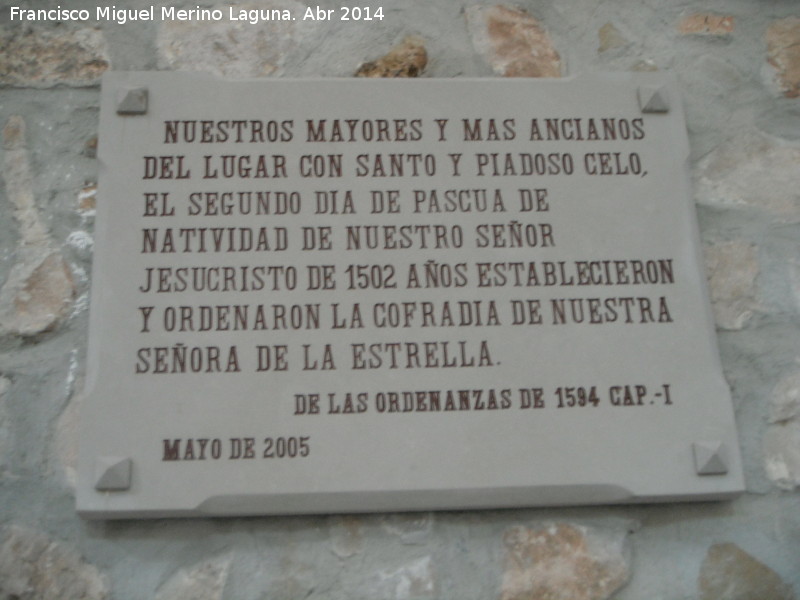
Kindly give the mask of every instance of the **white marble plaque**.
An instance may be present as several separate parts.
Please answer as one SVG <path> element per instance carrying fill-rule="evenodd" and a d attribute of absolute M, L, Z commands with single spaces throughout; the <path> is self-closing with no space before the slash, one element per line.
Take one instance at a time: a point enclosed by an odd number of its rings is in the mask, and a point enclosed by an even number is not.
<path fill-rule="evenodd" d="M 730 397 L 719 364 L 687 173 L 688 145 L 679 93 L 672 79 L 652 74 L 618 74 L 570 79 L 223 81 L 199 74 L 107 73 L 103 82 L 99 151 L 100 173 L 91 313 L 87 395 L 83 409 L 77 509 L 86 517 L 143 517 L 414 510 L 662 501 L 725 498 L 743 490 L 743 478 Z"/>

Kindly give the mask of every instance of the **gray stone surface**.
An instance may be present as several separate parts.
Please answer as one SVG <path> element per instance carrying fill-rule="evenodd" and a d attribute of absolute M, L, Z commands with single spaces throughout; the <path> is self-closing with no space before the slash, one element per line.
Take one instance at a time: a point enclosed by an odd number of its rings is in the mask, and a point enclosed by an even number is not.
<path fill-rule="evenodd" d="M 729 15 L 721 15 L 710 13 L 693 13 L 682 18 L 678 26 L 679 33 L 690 35 L 723 36 L 731 34 L 735 28 L 735 18 Z"/>
<path fill-rule="evenodd" d="M 372 595 L 377 599 L 396 600 L 407 600 L 429 598 L 437 598 L 437 584 L 431 557 L 425 556 L 406 563 L 398 567 L 379 571 L 373 580 L 368 582 L 362 593 Z"/>
<path fill-rule="evenodd" d="M 49 466 L 51 472 L 60 474 L 64 481 L 74 490 L 76 482 L 77 456 L 78 452 L 80 408 L 83 396 L 82 389 L 85 382 L 82 377 L 77 383 L 79 391 L 74 393 L 58 418 L 51 444 L 50 453 L 51 460 Z"/>
<path fill-rule="evenodd" d="M 780 488 L 790 491 L 800 486 L 800 421 L 795 419 L 788 421 L 774 424 L 769 427 L 765 436 L 764 447 L 764 454 L 765 466 L 768 477 Z"/>
<path fill-rule="evenodd" d="M 343 559 L 350 558 L 364 551 L 364 543 L 361 522 L 357 516 L 349 516 L 332 517 L 332 521 L 330 526 L 331 534 L 331 547 L 334 554 Z"/>
<path fill-rule="evenodd" d="M 155 600 L 221 600 L 232 560 L 228 557 L 204 562 L 204 563 L 183 569 L 176 573 L 158 589 L 154 597 Z"/>
<path fill-rule="evenodd" d="M 749 131 L 735 136 L 721 145 L 700 162 L 695 173 L 695 197 L 699 203 L 713 206 L 762 210 L 777 219 L 795 220 L 800 209 L 800 192 L 796 184 L 796 175 L 800 162 L 800 148 L 795 144 L 783 142 L 754 131 Z"/>
<path fill-rule="evenodd" d="M 78 552 L 50 539 L 38 532 L 13 525 L 5 532 L 6 536 L 0 551 L 0 593 L 4 598 L 24 600 L 73 600 L 78 598 L 88 600 L 103 600 L 109 597 L 106 580 L 96 568 L 82 560 Z"/>
<path fill-rule="evenodd" d="M 766 38 L 768 49 L 768 57 L 767 61 L 772 71 L 773 84 L 785 97 L 794 98 L 800 96 L 800 17 L 792 16 L 772 22 L 766 33 Z"/>
<path fill-rule="evenodd" d="M 59 251 L 54 249 L 36 208 L 33 189 L 33 177 L 27 145 L 25 121 L 18 114 L 9 118 L 3 130 L 4 163 L 3 176 L 8 197 L 14 209 L 14 216 L 19 225 L 21 241 L 16 253 L 16 261 L 0 291 L 0 329 L 24 336 L 34 335 L 54 328 L 68 312 L 74 295 L 74 285 L 71 272 Z"/>
<path fill-rule="evenodd" d="M 764 447 L 765 467 L 768 477 L 779 487 L 788 491 L 800 486 L 800 371 L 795 369 L 784 375 L 775 387 L 771 396 L 769 410 L 769 418 L 770 424 L 765 434 Z"/>
<path fill-rule="evenodd" d="M 376 60 L 367 62 L 361 65 L 354 75 L 358 77 L 419 77 L 425 69 L 428 60 L 423 39 L 418 36 L 409 36 L 400 44 L 394 47 L 384 56 Z"/>
<path fill-rule="evenodd" d="M 6 398 L 6 394 L 11 384 L 10 380 L 5 377 L 0 377 L 0 479 L 5 477 L 10 465 L 9 454 L 11 450 L 12 439 L 12 425 L 9 419 Z"/>
<path fill-rule="evenodd" d="M 419 512 L 421 513 L 405 513 L 389 515 L 382 520 L 382 526 L 388 532 L 397 535 L 403 544 L 416 545 L 424 545 L 431 539 L 435 520 L 435 513 Z"/>
<path fill-rule="evenodd" d="M 501 600 L 606 600 L 625 584 L 630 576 L 630 560 L 627 542 L 627 530 L 610 531 L 569 523 L 556 522 L 542 524 L 532 527 L 519 526 L 509 529 L 504 535 L 506 554 L 501 594 Z"/>
<path fill-rule="evenodd" d="M 91 27 L 57 29 L 27 28 L 18 24 L 0 31 L 0 46 L 5 50 L 0 56 L 0 85 L 9 85 L 23 87 L 49 87 L 57 85 L 85 86 L 97 84 L 100 75 L 110 67 L 110 62 L 105 38 L 101 30 Z"/>
<path fill-rule="evenodd" d="M 302 41 L 313 35 L 314 28 L 310 23 L 299 24 L 289 21 L 265 22 L 258 26 L 238 21 L 229 21 L 227 17 L 221 21 L 170 21 L 160 24 L 157 44 L 160 65 L 162 69 L 199 71 L 235 78 L 261 77 L 280 74 L 289 54 L 296 50 Z M 306 6 L 292 0 L 273 0 L 256 4 L 213 5 L 215 9 L 223 10 L 227 16 L 229 5 L 238 10 L 250 10 L 257 9 L 289 11 L 293 14 L 301 15 Z"/>
<path fill-rule="evenodd" d="M 599 41 L 598 52 L 604 52 L 626 46 L 629 42 L 616 27 L 614 24 L 609 22 L 603 25 L 598 32 Z"/>
<path fill-rule="evenodd" d="M 751 318 L 759 306 L 757 296 L 756 279 L 759 273 L 757 249 L 750 244 L 734 241 L 718 243 L 705 248 L 705 261 L 708 274 L 712 307 L 717 325 L 721 329 L 735 330 L 742 329 Z"/>
<path fill-rule="evenodd" d="M 790 587 L 786 585 L 776 573 L 733 543 L 719 543 L 710 547 L 702 565 L 698 584 L 700 600 L 793 600 L 795 596 Z"/>
<path fill-rule="evenodd" d="M 773 391 L 770 404 L 770 412 L 769 419 L 771 423 L 780 423 L 800 418 L 800 370 L 793 370 L 785 375 L 778 383 Z"/>
<path fill-rule="evenodd" d="M 467 22 L 476 50 L 486 58 L 496 74 L 507 77 L 559 77 L 561 73 L 561 60 L 551 38 L 540 22 L 523 10 L 505 5 L 486 6 L 471 6 L 466 11 Z"/>

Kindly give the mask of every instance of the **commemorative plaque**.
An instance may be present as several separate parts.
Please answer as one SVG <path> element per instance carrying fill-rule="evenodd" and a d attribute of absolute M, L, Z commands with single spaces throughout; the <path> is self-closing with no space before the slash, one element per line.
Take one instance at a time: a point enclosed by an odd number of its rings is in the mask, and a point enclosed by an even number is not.
<path fill-rule="evenodd" d="M 100 169 L 86 399 L 83 408 L 77 510 L 91 518 L 414 510 L 719 499 L 742 491 L 743 479 L 731 403 L 718 360 L 687 174 L 688 145 L 679 93 L 672 79 L 653 74 L 618 74 L 559 80 L 291 80 L 223 81 L 192 73 L 107 73 L 103 82 L 99 151 Z"/>

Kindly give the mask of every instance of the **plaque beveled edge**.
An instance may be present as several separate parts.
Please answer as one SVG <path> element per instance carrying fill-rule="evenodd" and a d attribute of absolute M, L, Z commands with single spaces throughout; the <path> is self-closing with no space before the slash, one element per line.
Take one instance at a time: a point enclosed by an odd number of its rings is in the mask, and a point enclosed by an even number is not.
<path fill-rule="evenodd" d="M 194 508 L 160 509 L 79 508 L 78 513 L 84 518 L 91 520 L 112 520 L 136 518 L 208 518 L 340 514 L 477 510 L 607 506 L 723 501 L 734 499 L 742 493 L 743 489 L 727 489 L 699 494 L 683 495 L 636 496 L 623 487 L 609 484 L 579 484 L 569 485 L 480 489 L 378 491 L 356 492 L 329 492 L 314 494 L 266 494 L 215 496 L 206 499 Z"/>

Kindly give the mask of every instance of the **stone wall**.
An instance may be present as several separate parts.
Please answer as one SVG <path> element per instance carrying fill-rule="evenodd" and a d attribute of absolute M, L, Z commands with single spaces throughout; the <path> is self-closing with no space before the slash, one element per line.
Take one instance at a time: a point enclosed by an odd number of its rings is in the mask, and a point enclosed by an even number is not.
<path fill-rule="evenodd" d="M 800 6 L 792 0 L 605 0 L 521 1 L 515 5 L 470 4 L 464 0 L 387 0 L 382 21 L 247 24 L 217 23 L 8 23 L 9 6 L 56 7 L 56 2 L 0 2 L 0 123 L 2 127 L 0 259 L 0 598 L 35 599 L 325 599 L 678 600 L 783 600 L 800 595 L 800 100 Z M 108 70 L 197 70 L 233 77 L 485 77 L 556 77 L 598 71 L 656 70 L 676 73 L 684 90 L 692 152 L 693 180 L 724 370 L 732 391 L 746 469 L 748 492 L 732 502 L 586 508 L 201 520 L 85 522 L 74 513 L 75 457 L 85 360 L 95 204 L 105 200 L 95 194 L 99 75 Z M 253 0 L 248 7 L 306 9 L 297 0 Z M 68 8 L 96 8 L 91 0 L 73 0 Z M 145 0 L 131 0 L 116 7 L 145 7 Z M 314 6 L 337 8 L 330 0 L 320 0 Z"/>

